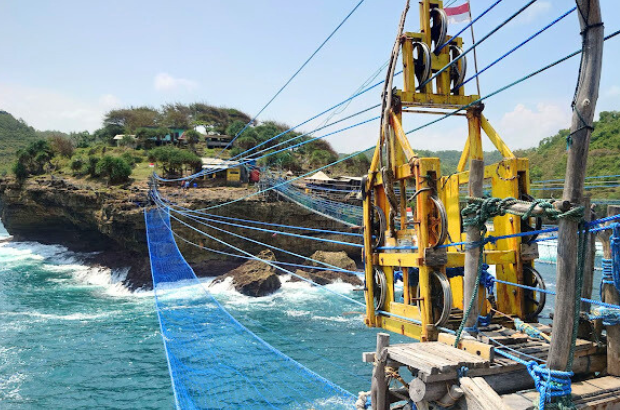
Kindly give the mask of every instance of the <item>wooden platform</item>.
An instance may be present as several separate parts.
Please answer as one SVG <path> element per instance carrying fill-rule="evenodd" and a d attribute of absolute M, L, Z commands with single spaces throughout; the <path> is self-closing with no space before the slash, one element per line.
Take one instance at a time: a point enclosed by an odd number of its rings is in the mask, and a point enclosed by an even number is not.
<path fill-rule="evenodd" d="M 460 339 L 459 348 L 453 347 L 455 336 L 441 333 L 437 342 L 413 343 L 390 345 L 381 350 L 381 360 L 387 366 L 395 369 L 406 367 L 415 377 L 409 385 L 410 396 L 415 402 L 414 395 L 421 401 L 431 402 L 438 401 L 446 395 L 451 386 L 459 386 L 464 376 L 474 381 L 472 386 L 483 384 L 500 400 L 499 395 L 506 394 L 503 398 L 506 410 L 512 408 L 519 410 L 530 409 L 537 400 L 537 392 L 520 392 L 534 388 L 534 382 L 524 365 L 501 355 L 502 351 L 527 361 L 534 360 L 541 363 L 547 359 L 550 347 L 547 341 L 530 338 L 526 335 L 501 326 L 496 326 L 484 332 L 484 336 L 480 336 L 480 340 L 470 338 Z M 573 384 L 574 400 L 583 409 L 620 409 L 620 378 L 604 377 Z M 594 377 L 595 373 L 604 371 L 607 365 L 606 351 L 588 340 L 577 339 L 573 369 L 578 378 Z M 363 354 L 363 361 L 371 363 L 375 362 L 375 352 Z M 541 324 L 541 331 L 546 332 L 546 328 Z"/>
<path fill-rule="evenodd" d="M 620 378 L 611 376 L 606 376 L 573 383 L 572 386 L 572 399 L 577 409 L 584 410 L 605 410 L 620 409 Z M 538 391 L 531 390 L 502 396 L 503 403 L 513 410 L 533 410 L 537 408 L 538 398 Z"/>

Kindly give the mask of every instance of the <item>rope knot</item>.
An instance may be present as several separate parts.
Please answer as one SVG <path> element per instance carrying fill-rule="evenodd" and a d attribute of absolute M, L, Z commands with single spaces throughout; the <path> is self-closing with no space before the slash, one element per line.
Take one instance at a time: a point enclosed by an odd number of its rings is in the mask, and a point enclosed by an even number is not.
<path fill-rule="evenodd" d="M 531 361 L 526 364 L 527 371 L 534 380 L 536 388 L 539 392 L 540 396 L 539 401 L 539 409 L 544 410 L 546 403 L 551 403 L 553 399 L 563 397 L 569 398 L 571 391 L 571 380 L 572 372 L 568 372 L 548 369 L 544 364 L 539 364 L 535 361 Z"/>

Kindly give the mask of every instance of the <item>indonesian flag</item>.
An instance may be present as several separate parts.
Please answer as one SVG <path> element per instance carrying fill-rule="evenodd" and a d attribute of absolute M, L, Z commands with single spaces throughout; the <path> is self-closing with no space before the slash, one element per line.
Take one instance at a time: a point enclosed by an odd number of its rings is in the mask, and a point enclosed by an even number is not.
<path fill-rule="evenodd" d="M 458 6 L 444 8 L 445 13 L 448 17 L 448 22 L 453 24 L 457 23 L 470 22 L 470 7 L 469 0 L 466 1 L 466 2 Z"/>

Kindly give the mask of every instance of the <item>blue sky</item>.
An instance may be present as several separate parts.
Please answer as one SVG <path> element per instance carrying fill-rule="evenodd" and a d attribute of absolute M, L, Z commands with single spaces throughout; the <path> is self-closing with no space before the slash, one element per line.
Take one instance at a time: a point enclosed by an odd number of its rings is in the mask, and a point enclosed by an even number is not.
<path fill-rule="evenodd" d="M 0 45 L 6 56 L 0 70 L 0 106 L 39 129 L 57 129 L 62 131 L 93 130 L 100 126 L 103 113 L 110 109 L 132 105 L 158 105 L 168 102 L 202 102 L 241 109 L 251 115 L 257 112 L 356 4 L 358 0 L 263 1 L 231 0 L 132 0 L 80 1 L 6 0 L 1 3 Z M 295 125 L 349 96 L 388 59 L 404 0 L 367 0 L 305 69 L 259 118 Z M 539 140 L 569 126 L 570 104 L 576 81 L 579 57 L 487 101 L 485 114 L 512 148 L 536 146 Z M 581 47 L 577 18 L 575 12 L 480 77 L 483 95 Z M 575 2 L 563 0 L 539 0 L 516 20 L 510 23 L 477 49 L 480 68 L 572 7 Z M 461 149 L 467 132 L 463 118 L 454 118 L 410 135 L 412 146 L 423 149 Z M 620 110 L 620 80 L 617 75 L 620 62 L 620 36 L 606 43 L 598 110 Z M 339 152 L 349 152 L 374 145 L 379 130 L 376 122 L 328 138 Z M 505 0 L 477 23 L 475 29 L 478 39 L 523 5 L 526 0 Z M 620 28 L 620 14 L 615 0 L 601 0 L 607 34 Z M 380 88 L 349 105 L 341 117 L 378 103 Z M 419 30 L 417 3 L 413 0 L 406 27 L 410 32 Z M 436 117 L 408 114 L 404 127 L 409 130 Z M 492 0 L 471 0 L 474 17 L 491 4 Z M 372 117 L 375 113 L 368 113 L 337 127 Z M 322 123 L 319 119 L 301 128 L 305 132 Z M 471 44 L 468 30 L 462 35 L 467 45 Z M 449 33 L 454 34 L 462 25 L 450 26 Z M 470 82 L 467 91 L 475 94 L 475 84 Z M 473 55 L 468 66 L 473 73 Z M 402 87 L 400 76 L 394 83 Z"/>

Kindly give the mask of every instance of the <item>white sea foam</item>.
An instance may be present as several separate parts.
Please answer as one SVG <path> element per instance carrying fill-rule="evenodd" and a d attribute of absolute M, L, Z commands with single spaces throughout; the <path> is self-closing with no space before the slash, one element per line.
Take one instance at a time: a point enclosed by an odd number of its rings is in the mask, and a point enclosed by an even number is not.
<path fill-rule="evenodd" d="M 22 401 L 23 399 L 20 394 L 20 390 L 23 383 L 27 376 L 22 373 L 16 373 L 9 375 L 4 375 L 0 374 L 0 402 L 7 400 L 18 401 Z"/>
<path fill-rule="evenodd" d="M 118 311 L 114 311 L 95 313 L 88 314 L 86 313 L 73 313 L 65 315 L 43 313 L 35 311 L 27 311 L 25 312 L 6 312 L 2 315 L 9 317 L 18 317 L 22 318 L 20 321 L 23 321 L 23 317 L 27 317 L 32 318 L 31 322 L 64 321 L 88 321 L 107 318 L 120 315 L 124 312 Z"/>

